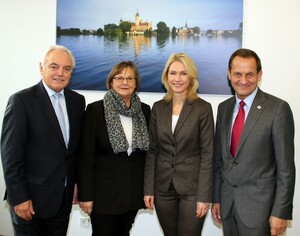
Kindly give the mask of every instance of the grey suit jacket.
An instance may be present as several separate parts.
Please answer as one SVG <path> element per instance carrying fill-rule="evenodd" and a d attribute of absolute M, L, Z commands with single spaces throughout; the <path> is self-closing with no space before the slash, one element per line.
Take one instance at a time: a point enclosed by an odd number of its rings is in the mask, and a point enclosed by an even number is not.
<path fill-rule="evenodd" d="M 292 112 L 289 106 L 285 101 L 263 92 L 259 88 L 257 94 L 250 109 L 241 136 L 235 159 L 230 155 L 230 142 L 232 118 L 235 101 L 235 96 L 219 104 L 216 129 L 215 142 L 214 169 L 214 202 L 221 204 L 221 217 L 226 218 L 234 201 L 235 206 L 242 221 L 249 227 L 260 227 L 268 223 L 270 215 L 285 219 L 292 219 L 292 206 L 295 178 L 294 151 L 294 124 Z"/>
<path fill-rule="evenodd" d="M 211 202 L 212 198 L 212 182 L 213 160 L 213 138 L 214 126 L 211 105 L 207 102 L 201 99 L 190 102 L 186 101 L 183 107 L 173 135 L 172 132 L 172 102 L 166 102 L 163 100 L 156 102 L 153 106 L 150 121 L 150 149 L 146 155 L 146 160 L 144 184 L 144 194 L 153 196 L 158 192 L 166 193 L 172 181 L 177 192 L 181 195 L 191 196 L 195 201 L 204 202 Z"/>

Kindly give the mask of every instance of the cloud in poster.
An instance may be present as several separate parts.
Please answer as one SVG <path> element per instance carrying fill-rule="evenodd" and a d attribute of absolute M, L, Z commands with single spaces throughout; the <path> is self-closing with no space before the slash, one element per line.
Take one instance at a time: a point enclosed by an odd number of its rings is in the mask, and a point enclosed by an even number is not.
<path fill-rule="evenodd" d="M 164 21 L 171 29 L 174 25 L 176 28 L 183 27 L 185 23 L 188 23 L 189 27 L 193 27 L 197 26 L 204 30 L 212 29 L 229 30 L 237 29 L 243 20 L 243 0 L 163 0 L 165 1 L 157 0 L 144 1 L 136 0 L 111 0 L 107 1 L 97 0 L 59 0 L 57 3 L 57 25 L 64 29 L 65 28 L 95 29 L 104 28 L 104 25 L 110 23 L 119 24 L 120 19 L 134 21 L 134 17 L 137 11 L 144 21 L 152 22 L 154 30 L 158 21 Z"/>

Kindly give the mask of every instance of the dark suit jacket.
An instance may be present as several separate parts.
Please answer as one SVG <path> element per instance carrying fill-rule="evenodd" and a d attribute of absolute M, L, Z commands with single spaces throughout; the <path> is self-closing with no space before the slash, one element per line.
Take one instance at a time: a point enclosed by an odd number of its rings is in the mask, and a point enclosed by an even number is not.
<path fill-rule="evenodd" d="M 153 105 L 150 122 L 150 149 L 147 153 L 145 171 L 144 190 L 144 194 L 153 196 L 158 192 L 166 193 L 172 180 L 176 190 L 180 195 L 193 196 L 195 201 L 208 203 L 212 201 L 213 169 L 213 146 L 214 124 L 211 105 L 202 99 L 198 99 L 192 102 L 186 101 L 183 107 L 173 135 L 172 132 L 172 102 L 166 102 L 163 100 L 157 102 Z"/>
<path fill-rule="evenodd" d="M 80 201 L 94 201 L 93 211 L 102 214 L 121 214 L 129 210 L 137 210 L 145 207 L 143 200 L 143 180 L 144 172 L 145 152 L 138 149 L 132 152 L 130 156 L 125 152 L 114 154 L 113 150 L 110 143 L 104 113 L 103 100 L 88 104 L 85 115 L 82 140 L 81 144 L 82 153 L 79 165 L 78 196 Z M 142 102 L 142 110 L 146 119 L 147 125 L 150 117 L 150 107 Z"/>
<path fill-rule="evenodd" d="M 294 124 L 292 112 L 288 104 L 284 101 L 263 92 L 259 89 L 250 109 L 241 136 L 235 159 L 230 155 L 230 141 L 233 110 L 235 105 L 235 96 L 219 104 L 216 130 L 216 134 L 214 176 L 214 202 L 221 203 L 221 214 L 222 218 L 226 218 L 234 202 L 239 215 L 244 224 L 251 228 L 256 228 L 268 224 L 269 217 L 272 215 L 284 219 L 292 219 L 293 197 L 295 176 L 294 153 Z"/>
<path fill-rule="evenodd" d="M 49 97 L 42 83 L 40 81 L 37 85 L 21 91 L 11 96 L 8 102 L 5 113 L 3 123 L 1 141 L 1 151 L 2 161 L 7 190 L 7 195 L 9 203 L 13 206 L 31 199 L 37 217 L 42 218 L 47 218 L 54 217 L 57 213 L 62 203 L 64 188 L 66 191 L 67 209 L 71 210 L 74 187 L 74 180 L 76 171 L 77 147 L 80 134 L 80 129 L 85 107 L 85 101 L 84 97 L 70 90 L 66 89 L 64 91 L 70 126 L 70 136 L 68 150 L 66 148 L 56 115 Z M 66 190 L 64 181 L 66 175 L 68 179 Z"/>

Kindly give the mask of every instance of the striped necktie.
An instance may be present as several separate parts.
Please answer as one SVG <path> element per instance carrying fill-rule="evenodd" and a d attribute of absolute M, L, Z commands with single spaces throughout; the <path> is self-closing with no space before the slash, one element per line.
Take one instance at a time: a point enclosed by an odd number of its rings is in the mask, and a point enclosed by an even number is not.
<path fill-rule="evenodd" d="M 67 134 L 65 122 L 64 117 L 64 115 L 60 102 L 63 97 L 63 95 L 58 93 L 56 93 L 53 95 L 54 99 L 54 108 L 57 118 L 59 122 L 59 123 L 63 136 L 66 146 L 68 145 Z"/>

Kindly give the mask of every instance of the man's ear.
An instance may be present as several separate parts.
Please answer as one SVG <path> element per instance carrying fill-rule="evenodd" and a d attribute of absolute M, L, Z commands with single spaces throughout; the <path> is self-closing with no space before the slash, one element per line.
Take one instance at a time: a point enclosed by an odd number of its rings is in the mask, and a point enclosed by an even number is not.
<path fill-rule="evenodd" d="M 230 70 L 228 70 L 227 75 L 228 80 L 231 80 L 231 75 Z"/>

